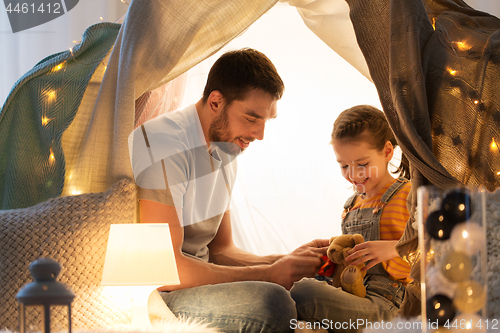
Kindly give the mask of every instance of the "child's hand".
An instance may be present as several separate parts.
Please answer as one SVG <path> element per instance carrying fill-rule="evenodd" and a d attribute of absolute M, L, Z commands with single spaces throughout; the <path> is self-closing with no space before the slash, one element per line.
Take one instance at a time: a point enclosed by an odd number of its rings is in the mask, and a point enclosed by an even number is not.
<path fill-rule="evenodd" d="M 398 256 L 395 247 L 397 240 L 383 241 L 370 241 L 358 244 L 353 248 L 346 252 L 350 255 L 344 259 L 351 265 L 357 265 L 363 263 L 369 262 L 361 271 L 366 271 L 374 266 L 379 263 L 393 258 Z"/>

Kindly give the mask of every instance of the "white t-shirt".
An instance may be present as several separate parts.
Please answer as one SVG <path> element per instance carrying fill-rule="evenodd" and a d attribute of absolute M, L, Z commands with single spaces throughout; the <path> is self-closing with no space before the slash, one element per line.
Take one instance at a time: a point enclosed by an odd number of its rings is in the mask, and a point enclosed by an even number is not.
<path fill-rule="evenodd" d="M 183 110 L 168 113 L 148 121 L 133 131 L 129 137 L 129 148 L 132 167 L 136 183 L 139 187 L 139 199 L 146 199 L 176 207 L 179 220 L 184 229 L 184 237 L 183 252 L 208 261 L 208 244 L 216 234 L 224 212 L 229 208 L 230 194 L 234 184 L 237 166 L 235 156 L 224 153 L 215 144 L 211 144 L 213 154 L 209 153 L 198 116 L 195 105 L 191 105 Z"/>

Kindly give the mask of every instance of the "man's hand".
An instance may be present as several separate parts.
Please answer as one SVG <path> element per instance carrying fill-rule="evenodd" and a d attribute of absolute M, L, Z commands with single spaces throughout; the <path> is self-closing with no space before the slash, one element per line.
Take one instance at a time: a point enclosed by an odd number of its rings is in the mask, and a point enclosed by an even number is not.
<path fill-rule="evenodd" d="M 371 268 L 377 264 L 384 261 L 389 260 L 393 258 L 398 256 L 395 247 L 397 240 L 383 241 L 370 241 L 358 244 L 355 247 L 348 251 L 349 256 L 344 259 L 351 265 L 356 265 L 370 261 L 361 271 L 365 271 Z"/>
<path fill-rule="evenodd" d="M 329 243 L 329 239 L 317 239 L 301 246 L 289 254 L 284 256 L 269 266 L 269 281 L 274 282 L 283 286 L 288 290 L 292 287 L 293 283 L 305 277 L 314 277 L 318 269 L 322 263 L 320 257 L 326 254 Z"/>

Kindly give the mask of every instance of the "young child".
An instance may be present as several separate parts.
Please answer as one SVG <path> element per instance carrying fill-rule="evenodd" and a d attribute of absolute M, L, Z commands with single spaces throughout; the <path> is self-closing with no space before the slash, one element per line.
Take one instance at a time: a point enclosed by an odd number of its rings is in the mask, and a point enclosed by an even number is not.
<path fill-rule="evenodd" d="M 341 225 L 343 234 L 362 234 L 366 242 L 354 246 L 346 260 L 353 265 L 365 262 L 367 273 L 364 281 L 367 291 L 365 299 L 355 296 L 316 279 L 304 279 L 294 284 L 290 294 L 297 304 L 298 319 L 316 323 L 315 327 L 337 332 L 355 332 L 381 321 L 388 322 L 396 316 L 404 295 L 405 286 L 409 281 L 410 266 L 398 256 L 394 246 L 402 235 L 409 217 L 405 201 L 411 188 L 408 167 L 402 163 L 398 170 L 402 176 L 398 180 L 394 178 L 388 168 L 397 143 L 383 112 L 371 106 L 361 105 L 343 111 L 336 120 L 334 124 L 331 143 L 343 176 L 352 184 L 356 193 L 345 202 Z"/>

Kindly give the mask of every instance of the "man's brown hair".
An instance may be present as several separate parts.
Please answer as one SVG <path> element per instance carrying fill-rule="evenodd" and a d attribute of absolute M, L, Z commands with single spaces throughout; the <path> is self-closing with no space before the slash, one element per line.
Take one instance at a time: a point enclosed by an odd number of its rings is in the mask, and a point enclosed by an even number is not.
<path fill-rule="evenodd" d="M 261 89 L 277 99 L 282 97 L 284 89 L 284 84 L 275 67 L 271 61 L 262 53 L 256 50 L 249 48 L 245 48 L 240 50 L 230 51 L 222 55 L 214 64 L 209 72 L 207 81 L 203 95 L 203 101 L 206 102 L 211 92 L 217 90 L 223 95 L 225 101 L 228 105 L 235 100 L 243 100 L 249 91 L 256 88 Z"/>

